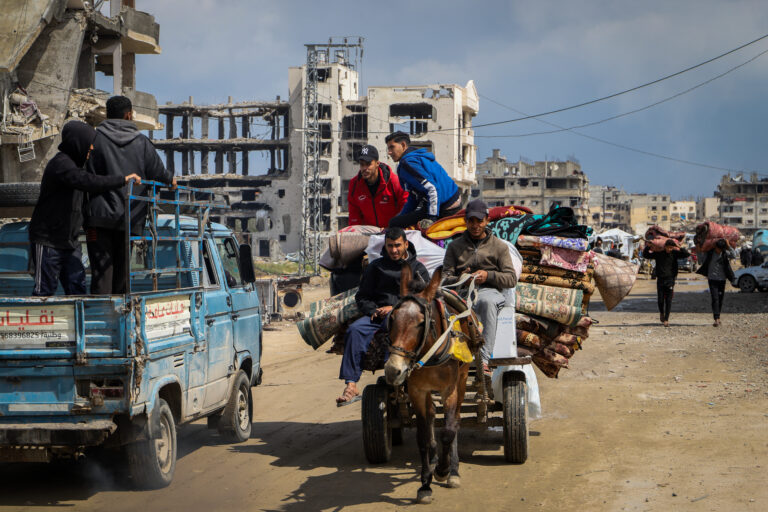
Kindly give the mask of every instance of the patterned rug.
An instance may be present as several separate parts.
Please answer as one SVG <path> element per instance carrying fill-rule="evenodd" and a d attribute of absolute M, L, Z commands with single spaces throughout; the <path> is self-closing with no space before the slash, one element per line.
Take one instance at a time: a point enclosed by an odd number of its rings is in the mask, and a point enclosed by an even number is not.
<path fill-rule="evenodd" d="M 329 340 L 343 328 L 347 323 L 361 317 L 355 299 L 358 287 L 348 291 L 330 298 L 315 302 L 310 305 L 307 317 L 296 324 L 300 334 L 304 341 L 315 350 Z"/>
<path fill-rule="evenodd" d="M 516 307 L 517 311 L 527 314 L 535 315 L 554 320 L 564 325 L 572 326 L 578 323 L 582 315 L 582 304 L 584 291 L 580 290 L 525 283 L 518 283 L 516 290 L 517 300 Z"/>

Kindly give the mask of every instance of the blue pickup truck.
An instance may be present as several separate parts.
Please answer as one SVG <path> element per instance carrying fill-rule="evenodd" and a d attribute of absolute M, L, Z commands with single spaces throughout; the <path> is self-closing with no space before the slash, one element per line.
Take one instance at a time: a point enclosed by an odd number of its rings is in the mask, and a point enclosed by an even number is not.
<path fill-rule="evenodd" d="M 27 222 L 6 224 L 0 228 L 0 461 L 49 461 L 58 457 L 76 457 L 93 447 L 124 449 L 133 484 L 140 488 L 158 488 L 170 484 L 177 457 L 176 426 L 206 417 L 209 425 L 234 443 L 250 438 L 253 407 L 251 388 L 261 382 L 262 329 L 259 300 L 254 285 L 254 268 L 249 245 L 239 246 L 229 228 L 209 221 L 198 211 L 197 218 L 180 215 L 178 199 L 175 214 L 151 213 L 146 236 L 134 237 L 127 294 L 106 296 L 75 296 L 31 297 L 33 282 L 28 270 Z"/>

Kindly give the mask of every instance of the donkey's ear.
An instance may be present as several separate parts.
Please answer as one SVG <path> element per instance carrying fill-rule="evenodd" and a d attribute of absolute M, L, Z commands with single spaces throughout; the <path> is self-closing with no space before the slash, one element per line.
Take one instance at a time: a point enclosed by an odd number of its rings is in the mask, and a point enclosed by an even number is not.
<path fill-rule="evenodd" d="M 406 263 L 402 265 L 401 271 L 400 294 L 401 297 L 407 296 L 409 293 L 409 284 L 412 278 L 412 270 L 409 264 Z"/>
<path fill-rule="evenodd" d="M 435 270 L 429 283 L 425 289 L 421 294 L 423 298 L 429 302 L 433 300 L 439 288 L 440 284 L 442 280 L 442 265 Z"/>

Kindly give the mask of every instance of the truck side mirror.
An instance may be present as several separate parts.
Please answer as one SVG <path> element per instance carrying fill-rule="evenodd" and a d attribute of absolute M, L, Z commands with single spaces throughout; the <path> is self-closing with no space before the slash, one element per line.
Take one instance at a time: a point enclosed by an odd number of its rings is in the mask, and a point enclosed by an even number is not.
<path fill-rule="evenodd" d="M 248 284 L 255 282 L 255 273 L 252 256 L 252 250 L 250 244 L 241 244 L 239 251 L 239 263 L 242 282 Z"/>

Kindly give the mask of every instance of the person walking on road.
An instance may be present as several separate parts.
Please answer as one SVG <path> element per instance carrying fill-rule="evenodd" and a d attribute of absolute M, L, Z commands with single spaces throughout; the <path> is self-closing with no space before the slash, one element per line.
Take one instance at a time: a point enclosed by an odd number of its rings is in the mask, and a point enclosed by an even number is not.
<path fill-rule="evenodd" d="M 729 259 L 729 243 L 724 239 L 718 239 L 714 248 L 707 252 L 701 267 L 697 273 L 707 277 L 710 291 L 712 311 L 714 320 L 713 326 L 718 327 L 721 325 L 720 317 L 726 285 L 726 281 L 733 281 L 734 275 Z"/>
<path fill-rule="evenodd" d="M 141 181 L 138 175 L 118 176 L 99 176 L 88 173 L 83 168 L 89 156 L 96 133 L 91 126 L 79 121 L 70 121 L 62 128 L 62 141 L 58 147 L 59 151 L 46 165 L 41 182 L 40 194 L 29 224 L 29 235 L 31 246 L 31 260 L 34 276 L 33 296 L 50 296 L 55 294 L 59 281 L 66 295 L 86 295 L 85 271 L 77 238 L 82 228 L 84 199 L 83 192 L 96 193 L 119 189 L 131 180 Z"/>
<path fill-rule="evenodd" d="M 670 239 L 666 241 L 663 251 L 652 251 L 650 247 L 646 246 L 643 251 L 643 258 L 655 260 L 656 265 L 657 293 L 658 306 L 660 314 L 660 320 L 665 327 L 669 327 L 669 319 L 674 291 L 675 282 L 678 274 L 678 259 L 688 258 L 691 254 L 684 248 L 680 248 L 675 240 Z"/>

